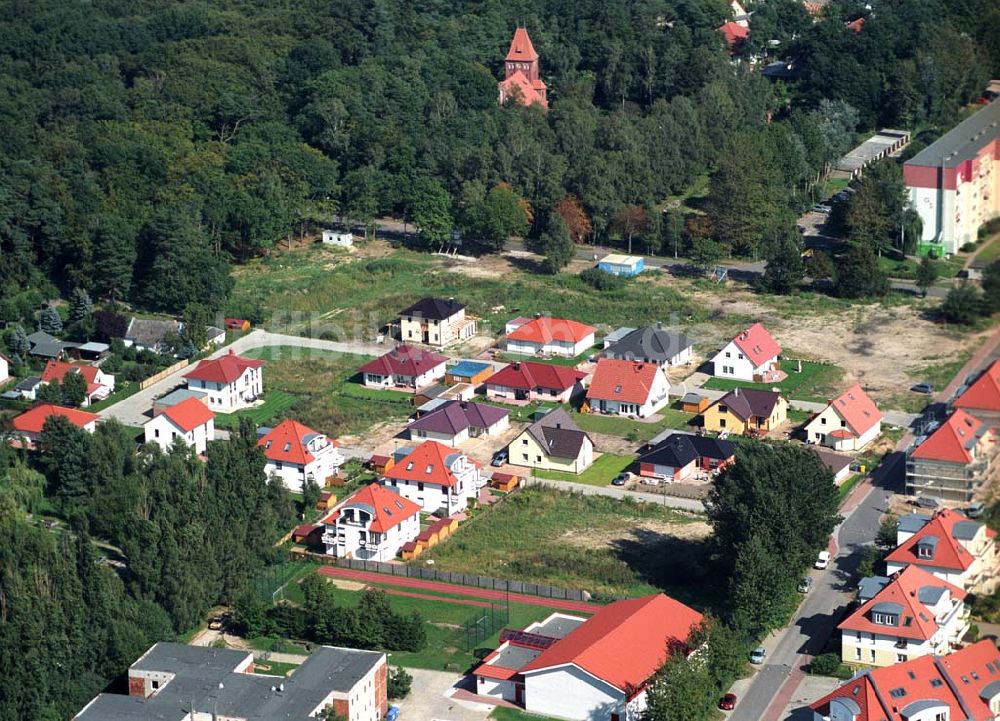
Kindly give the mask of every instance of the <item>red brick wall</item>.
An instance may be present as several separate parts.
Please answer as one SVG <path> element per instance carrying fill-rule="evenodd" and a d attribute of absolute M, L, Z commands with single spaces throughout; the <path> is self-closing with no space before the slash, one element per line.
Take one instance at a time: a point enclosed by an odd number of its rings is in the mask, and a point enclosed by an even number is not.
<path fill-rule="evenodd" d="M 144 679 L 141 678 L 129 677 L 128 688 L 129 686 L 129 696 L 139 697 L 141 698 L 145 697 L 145 684 Z"/>
<path fill-rule="evenodd" d="M 342 716 L 346 719 L 350 719 L 349 706 L 349 702 L 344 699 L 334 699 L 332 704 L 336 713 Z"/>
<path fill-rule="evenodd" d="M 384 717 L 388 711 L 387 684 L 388 666 L 384 662 L 377 670 L 375 679 L 374 688 L 375 701 L 380 711 L 380 717 Z"/>

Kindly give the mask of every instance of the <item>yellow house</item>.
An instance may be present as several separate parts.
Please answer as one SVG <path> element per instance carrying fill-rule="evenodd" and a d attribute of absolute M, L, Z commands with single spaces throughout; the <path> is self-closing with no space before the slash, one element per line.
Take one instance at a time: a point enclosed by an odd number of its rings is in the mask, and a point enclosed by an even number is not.
<path fill-rule="evenodd" d="M 527 428 L 508 445 L 509 464 L 525 467 L 579 474 L 592 464 L 594 455 L 593 443 L 587 434 L 578 428 L 564 409 L 558 408 L 547 413 L 544 417 Z"/>
<path fill-rule="evenodd" d="M 729 433 L 739 435 L 766 435 L 787 420 L 788 402 L 777 392 L 755 389 L 737 388 L 727 394 L 707 408 L 703 413 L 704 427 L 708 431 Z"/>
<path fill-rule="evenodd" d="M 399 313 L 399 339 L 404 342 L 428 344 L 440 348 L 457 342 L 467 340 L 475 335 L 477 327 L 476 319 L 465 314 L 465 306 L 451 298 L 446 299 L 436 298 L 424 298 Z"/>

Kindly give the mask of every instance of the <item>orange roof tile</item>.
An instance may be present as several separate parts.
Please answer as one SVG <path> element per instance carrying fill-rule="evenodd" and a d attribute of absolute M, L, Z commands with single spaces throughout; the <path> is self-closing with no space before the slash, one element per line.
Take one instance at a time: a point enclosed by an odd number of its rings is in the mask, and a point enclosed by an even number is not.
<path fill-rule="evenodd" d="M 884 415 L 859 384 L 855 384 L 830 403 L 837 415 L 845 421 L 854 435 L 860 437 L 883 419 Z"/>
<path fill-rule="evenodd" d="M 555 390 L 562 392 L 572 387 L 585 378 L 587 374 L 564 366 L 528 361 L 513 363 L 505 367 L 486 380 L 486 386 L 502 386 L 510 388 Z"/>
<path fill-rule="evenodd" d="M 62 382 L 68 372 L 78 372 L 87 381 L 88 385 L 96 383 L 98 368 L 94 366 L 83 364 L 77 364 L 54 360 L 49 360 L 46 365 L 41 377 L 42 381 L 48 383 L 55 381 Z"/>
<path fill-rule="evenodd" d="M 518 27 L 515 31 L 506 59 L 508 61 L 531 61 L 536 60 L 540 57 L 535 50 L 526 28 L 522 27 Z"/>
<path fill-rule="evenodd" d="M 730 49 L 736 49 L 749 35 L 749 29 L 739 24 L 734 21 L 730 21 L 717 28 L 722 32 Z"/>
<path fill-rule="evenodd" d="M 1000 360 L 996 360 L 955 400 L 953 405 L 957 408 L 994 411 L 1000 412 Z"/>
<path fill-rule="evenodd" d="M 544 106 L 548 103 L 539 91 L 545 84 L 540 80 L 533 83 L 526 77 L 522 71 L 517 70 L 499 83 L 505 97 L 515 97 L 514 87 L 518 89 L 520 102 L 524 105 L 540 104 Z"/>
<path fill-rule="evenodd" d="M 837 628 L 927 641 L 937 632 L 938 626 L 934 613 L 920 599 L 921 590 L 925 588 L 946 588 L 954 599 L 964 599 L 967 594 L 963 589 L 940 579 L 919 567 L 910 565 L 894 575 L 883 589 L 844 620 Z M 876 606 L 885 603 L 896 604 L 900 609 L 898 616 L 898 627 L 875 624 L 872 619 L 872 613 Z"/>
<path fill-rule="evenodd" d="M 236 355 L 231 348 L 228 353 L 218 358 L 201 360 L 194 370 L 185 374 L 184 377 L 216 383 L 229 384 L 240 378 L 248 368 L 258 368 L 265 365 L 265 361 L 261 360 L 246 358 Z"/>
<path fill-rule="evenodd" d="M 577 343 L 596 332 L 596 328 L 576 321 L 543 316 L 532 320 L 508 334 L 508 339 L 534 343 L 544 344 L 557 341 Z"/>
<path fill-rule="evenodd" d="M 201 400 L 191 397 L 165 409 L 162 414 L 184 431 L 188 432 L 199 426 L 203 425 L 216 416 Z"/>
<path fill-rule="evenodd" d="M 761 323 L 757 322 L 736 336 L 733 340 L 737 346 L 743 353 L 755 366 L 759 366 L 781 353 L 781 347 Z M 726 25 L 735 25 L 735 23 L 729 23 Z"/>
<path fill-rule="evenodd" d="M 23 432 L 38 433 L 42 431 L 45 421 L 51 416 L 60 416 L 65 418 L 74 425 L 81 428 L 99 419 L 98 415 L 79 410 L 59 406 L 52 404 L 40 404 L 26 411 L 13 419 L 12 424 L 15 429 Z"/>
<path fill-rule="evenodd" d="M 974 560 L 973 555 L 955 538 L 954 531 L 956 523 L 973 523 L 964 515 L 948 509 L 944 509 L 935 513 L 933 517 L 912 536 L 887 555 L 886 562 L 911 564 L 929 568 L 937 568 L 959 571 L 967 570 Z M 920 541 L 929 537 L 937 538 L 933 558 L 922 558 L 918 556 L 917 546 Z"/>
<path fill-rule="evenodd" d="M 642 405 L 648 401 L 657 375 L 661 371 L 657 364 L 623 360 L 601 359 L 598 364 L 587 393 L 587 399 L 611 400 Z"/>
<path fill-rule="evenodd" d="M 307 445 L 310 436 L 324 435 L 291 419 L 285 419 L 258 440 L 258 445 L 264 447 L 264 454 L 271 461 L 306 465 L 315 459 L 312 453 L 308 450 Z"/>
<path fill-rule="evenodd" d="M 360 507 L 373 515 L 373 519 L 369 527 L 370 531 L 384 533 L 420 512 L 422 506 L 409 500 L 377 483 L 373 483 L 363 487 L 346 499 L 338 508 L 338 514 L 348 507 Z"/>
<path fill-rule="evenodd" d="M 450 470 L 451 465 L 462 454 L 435 441 L 429 441 L 424 442 L 408 455 L 394 464 L 392 468 L 386 472 L 385 477 L 389 479 L 413 481 L 451 487 L 459 481 Z"/>
<path fill-rule="evenodd" d="M 669 643 L 686 644 L 693 628 L 701 622 L 702 614 L 663 594 L 619 601 L 605 606 L 592 617 L 558 641 L 521 669 L 523 673 L 572 664 L 625 692 L 642 687 L 664 662 Z"/>
<path fill-rule="evenodd" d="M 988 430 L 983 423 L 963 410 L 958 409 L 937 429 L 913 451 L 912 457 L 922 459 L 964 464 L 971 463 L 975 457 L 975 448 L 982 434 Z"/>

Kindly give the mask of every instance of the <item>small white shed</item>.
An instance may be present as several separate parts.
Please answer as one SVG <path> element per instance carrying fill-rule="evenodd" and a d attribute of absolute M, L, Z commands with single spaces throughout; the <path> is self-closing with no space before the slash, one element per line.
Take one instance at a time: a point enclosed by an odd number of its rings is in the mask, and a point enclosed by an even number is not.
<path fill-rule="evenodd" d="M 331 230 L 323 230 L 322 237 L 323 244 L 345 247 L 349 247 L 353 245 L 353 236 L 351 232 L 346 232 Z"/>

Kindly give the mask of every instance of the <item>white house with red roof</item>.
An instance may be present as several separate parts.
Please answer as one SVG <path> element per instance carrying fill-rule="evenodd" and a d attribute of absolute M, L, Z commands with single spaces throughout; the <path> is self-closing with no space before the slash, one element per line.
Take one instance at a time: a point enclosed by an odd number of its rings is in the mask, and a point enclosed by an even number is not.
<path fill-rule="evenodd" d="M 285 419 L 273 428 L 258 428 L 258 444 L 263 450 L 266 460 L 264 469 L 267 476 L 277 475 L 291 492 L 301 492 L 307 478 L 311 477 L 319 486 L 323 487 L 345 461 L 340 451 L 338 441 L 330 439 L 325 435 L 291 419 Z"/>
<path fill-rule="evenodd" d="M 155 443 L 165 451 L 169 450 L 175 439 L 180 438 L 199 455 L 205 453 L 208 442 L 215 439 L 214 413 L 198 398 L 188 398 L 165 409 L 144 424 L 145 443 Z"/>
<path fill-rule="evenodd" d="M 49 360 L 46 365 L 41 376 L 41 384 L 62 383 L 68 374 L 73 373 L 81 375 L 87 383 L 86 393 L 83 405 L 87 406 L 93 402 L 107 398 L 115 390 L 115 376 L 104 372 L 98 367 L 86 364 L 80 364 L 54 360 Z"/>
<path fill-rule="evenodd" d="M 954 408 L 961 409 L 982 420 L 993 425 L 1000 423 L 1000 360 L 996 360 L 975 379 L 964 391 L 959 394 L 952 404 Z"/>
<path fill-rule="evenodd" d="M 397 389 L 413 391 L 423 388 L 443 378 L 445 374 L 447 358 L 436 353 L 413 346 L 401 344 L 384 355 L 361 366 L 358 371 L 362 374 L 362 382 L 366 387 L 384 389 Z"/>
<path fill-rule="evenodd" d="M 6 382 L 10 377 L 9 371 L 10 361 L 4 354 L 0 353 L 0 383 Z"/>
<path fill-rule="evenodd" d="M 941 579 L 972 593 L 987 594 L 996 589 L 1000 564 L 995 531 L 957 511 L 944 508 L 930 516 L 917 513 L 901 517 L 898 523 L 897 546 L 885 559 L 887 572 L 891 574 L 908 566 L 917 566 Z"/>
<path fill-rule="evenodd" d="M 720 350 L 712 359 L 714 376 L 756 382 L 773 382 L 780 380 L 778 358 L 782 351 L 781 347 L 761 323 L 757 322 L 740 333 Z"/>
<path fill-rule="evenodd" d="M 266 361 L 242 357 L 231 351 L 219 357 L 200 361 L 195 368 L 184 375 L 187 382 L 187 388 L 205 393 L 208 407 L 218 413 L 231 413 L 251 406 L 263 394 L 262 369 Z"/>
<path fill-rule="evenodd" d="M 917 566 L 910 565 L 888 577 L 869 577 L 859 584 L 861 605 L 840 624 L 843 663 L 874 666 L 888 666 L 922 656 L 948 653 L 958 647 L 970 625 L 968 611 L 964 602 L 966 591 Z"/>
<path fill-rule="evenodd" d="M 12 419 L 12 429 L 20 438 L 20 442 L 31 448 L 37 442 L 41 434 L 45 423 L 50 417 L 57 416 L 65 418 L 76 427 L 91 433 L 95 431 L 99 416 L 95 414 L 76 409 L 59 406 L 52 404 L 39 404 Z"/>
<path fill-rule="evenodd" d="M 398 555 L 403 545 L 417 538 L 420 532 L 420 505 L 376 483 L 362 487 L 334 509 L 322 522 L 324 529 L 322 538 L 326 554 L 341 558 L 389 562 Z"/>
<path fill-rule="evenodd" d="M 544 109 L 548 107 L 546 83 L 539 78 L 540 69 L 539 56 L 532 43 L 527 31 L 524 27 L 518 27 L 515 31 L 505 62 L 505 80 L 498 82 L 499 101 L 501 105 L 510 100 L 525 106 L 536 104 Z"/>
<path fill-rule="evenodd" d="M 810 705 L 813 721 L 993 721 L 1000 716 L 1000 653 L 992 640 L 984 640 L 944 656 L 922 656 L 906 662 L 869 670 L 856 676 Z"/>
<path fill-rule="evenodd" d="M 563 366 L 529 361 L 519 361 L 506 366 L 485 381 L 486 396 L 493 400 L 517 404 L 525 404 L 535 401 L 544 401 L 566 403 L 584 392 L 583 381 L 588 377 L 586 373 Z"/>
<path fill-rule="evenodd" d="M 838 451 L 859 451 L 879 436 L 884 415 L 859 384 L 855 384 L 829 403 L 826 408 L 814 416 L 804 427 L 808 442 L 824 445 Z"/>
<path fill-rule="evenodd" d="M 512 353 L 527 355 L 551 355 L 565 357 L 576 357 L 594 347 L 596 328 L 576 321 L 545 316 L 539 316 L 519 326 L 507 334 L 505 348 Z"/>
<path fill-rule="evenodd" d="M 544 716 L 583 721 L 622 721 L 639 717 L 646 706 L 646 692 L 652 678 L 664 662 L 671 646 L 686 649 L 691 632 L 703 621 L 700 613 L 662 594 L 614 602 L 602 608 L 588 620 L 557 613 L 519 633 L 504 633 L 501 644 L 475 671 L 479 693 L 514 701 L 523 705 L 526 711 Z"/>
<path fill-rule="evenodd" d="M 987 424 L 961 409 L 957 409 L 938 427 L 925 438 L 919 439 L 915 448 L 909 452 L 906 464 L 906 493 L 913 495 L 922 494 L 950 501 L 967 502 L 971 500 L 976 490 L 985 480 L 989 472 L 993 450 L 994 434 Z"/>
<path fill-rule="evenodd" d="M 481 471 L 481 465 L 466 455 L 433 440 L 427 440 L 397 461 L 385 474 L 382 483 L 405 498 L 418 504 L 425 512 L 433 512 L 442 508 L 448 516 L 458 511 L 465 510 L 470 499 L 474 499 L 487 482 Z"/>
<path fill-rule="evenodd" d="M 601 359 L 598 363 L 587 392 L 587 405 L 592 412 L 626 416 L 645 417 L 651 416 L 668 404 L 670 386 L 665 374 L 658 365 L 640 361 Z"/>

